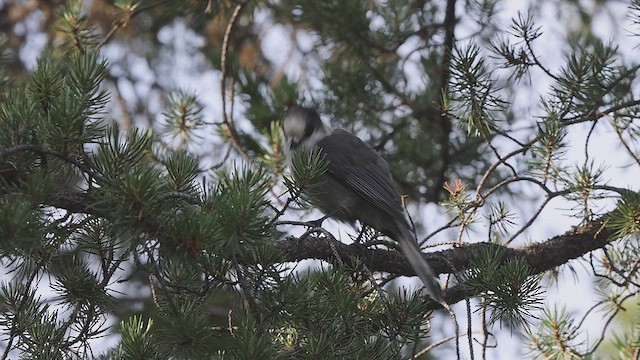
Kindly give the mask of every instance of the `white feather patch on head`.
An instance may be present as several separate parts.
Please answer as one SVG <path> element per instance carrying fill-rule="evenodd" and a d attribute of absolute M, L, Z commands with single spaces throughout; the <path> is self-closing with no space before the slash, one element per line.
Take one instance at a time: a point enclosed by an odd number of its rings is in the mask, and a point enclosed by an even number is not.
<path fill-rule="evenodd" d="M 305 131 L 306 123 L 302 118 L 295 116 L 290 115 L 285 117 L 283 124 L 283 130 L 285 138 L 287 138 L 291 141 L 295 141 L 298 142 L 302 140 Z"/>
<path fill-rule="evenodd" d="M 296 107 L 289 110 L 285 115 L 282 126 L 283 132 L 283 147 L 286 157 L 291 160 L 292 153 L 305 149 L 312 149 L 318 142 L 331 133 L 333 129 L 322 122 L 317 114 L 313 110 L 300 107 Z M 309 125 L 314 125 L 313 132 L 305 137 L 305 133 Z M 291 144 L 297 144 L 293 150 Z"/>

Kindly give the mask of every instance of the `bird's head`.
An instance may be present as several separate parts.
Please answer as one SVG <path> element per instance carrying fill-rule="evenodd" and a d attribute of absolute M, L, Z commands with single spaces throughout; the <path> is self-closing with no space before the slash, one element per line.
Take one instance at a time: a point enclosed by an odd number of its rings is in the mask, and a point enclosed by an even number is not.
<path fill-rule="evenodd" d="M 295 152 L 304 148 L 309 149 L 313 148 L 319 141 L 331 132 L 331 128 L 323 124 L 317 112 L 311 109 L 294 105 L 285 112 L 282 125 L 283 135 L 283 149 L 288 156 Z"/>

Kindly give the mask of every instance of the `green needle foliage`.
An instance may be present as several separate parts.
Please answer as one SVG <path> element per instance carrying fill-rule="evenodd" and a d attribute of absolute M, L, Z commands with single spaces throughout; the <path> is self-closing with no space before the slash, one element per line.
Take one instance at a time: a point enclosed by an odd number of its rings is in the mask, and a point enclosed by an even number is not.
<path fill-rule="evenodd" d="M 293 154 L 291 161 L 291 178 L 287 177 L 284 178 L 285 184 L 289 190 L 292 199 L 308 201 L 310 197 L 322 195 L 316 192 L 319 184 L 317 179 L 327 171 L 327 164 L 324 155 L 318 148 L 307 151 L 300 152 Z"/>
<path fill-rule="evenodd" d="M 124 359 L 160 359 L 161 357 L 157 349 L 153 333 L 153 320 L 146 322 L 140 317 L 134 316 L 128 320 L 121 323 L 121 327 L 123 336 L 121 347 L 112 353 L 112 356 Z M 106 356 L 102 358 L 108 358 Z"/>
<path fill-rule="evenodd" d="M 554 308 L 552 309 L 546 309 L 543 313 L 537 332 L 529 332 L 530 342 L 530 346 L 534 354 L 542 353 L 555 359 L 572 359 L 583 358 L 575 348 L 579 345 L 576 340 L 579 334 L 579 330 L 572 318 L 564 308 Z M 548 331 L 549 328 L 552 332 Z"/>
<path fill-rule="evenodd" d="M 480 48 L 472 43 L 463 48 L 456 48 L 453 58 L 451 78 L 448 96 L 451 97 L 445 101 L 451 116 L 457 119 L 457 123 L 469 134 L 476 136 L 489 134 L 497 127 L 495 114 L 500 114 L 499 110 L 504 110 L 504 101 L 499 98 L 499 89 L 492 77 L 491 70 L 487 65 L 480 54 Z"/>
<path fill-rule="evenodd" d="M 504 351 L 540 359 L 637 358 L 640 352 L 637 302 L 640 295 L 640 190 L 632 181 L 640 167 L 640 106 L 637 56 L 625 49 L 623 41 L 636 44 L 640 7 L 635 1 L 624 11 L 608 11 L 620 2 L 565 2 L 553 21 L 539 4 L 503 22 L 505 1 L 216 1 L 82 1 L 0 2 L 0 359 L 379 359 L 490 358 Z M 297 210 L 309 204 L 305 196 L 326 196 L 314 190 L 328 165 L 321 151 L 311 150 L 285 160 L 280 123 L 283 111 L 293 103 L 314 107 L 331 125 L 353 131 L 386 159 L 415 224 L 419 241 L 439 244 L 442 252 L 426 257 L 440 275 L 446 299 L 458 316 L 455 324 L 434 302 L 395 278 L 412 275 L 403 257 L 382 236 L 369 229 L 352 244 L 341 228 L 318 228 Z M 546 299 L 548 277 L 562 287 L 567 269 L 584 288 L 592 287 L 593 303 L 573 298 Z M 602 38 L 601 16 L 629 11 L 629 26 L 611 20 L 618 32 L 634 36 Z M 491 337 L 503 328 L 522 337 L 495 344 Z M 572 25 L 550 34 L 549 21 Z M 549 48 L 548 39 L 563 41 L 558 50 Z M 615 159 L 603 153 L 614 144 Z M 304 259 L 318 260 L 309 269 Z"/>
<path fill-rule="evenodd" d="M 503 261 L 504 254 L 503 249 L 497 250 L 483 250 L 476 254 L 471 264 L 471 270 L 464 274 L 462 278 L 465 285 L 474 291 L 482 294 L 483 300 L 479 306 L 490 310 L 491 314 L 488 323 L 491 324 L 499 322 L 510 327 L 527 326 L 535 319 L 537 311 L 541 309 L 544 298 L 540 282 L 541 276 L 535 275 L 523 259 L 516 258 Z"/>

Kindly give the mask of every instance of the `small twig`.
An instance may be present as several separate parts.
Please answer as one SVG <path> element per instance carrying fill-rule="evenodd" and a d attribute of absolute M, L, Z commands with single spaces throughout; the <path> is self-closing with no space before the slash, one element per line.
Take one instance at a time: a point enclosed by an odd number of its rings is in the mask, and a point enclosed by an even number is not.
<path fill-rule="evenodd" d="M 593 354 L 600 345 L 604 339 L 607 334 L 610 334 L 606 330 L 620 310 L 623 310 L 622 303 L 630 298 L 638 295 L 638 293 L 630 293 L 622 298 L 619 302 L 614 302 L 616 305 L 615 311 L 611 314 L 605 322 L 604 326 L 602 328 L 603 330 L 597 340 L 593 345 L 591 349 L 585 353 L 581 355 L 586 358 Z"/>
<path fill-rule="evenodd" d="M 360 264 L 363 268 L 373 287 L 384 305 L 385 310 L 385 314 L 391 325 L 394 321 L 391 311 L 391 307 L 387 297 L 384 291 L 381 286 L 377 282 L 369 268 L 368 268 L 364 262 L 360 262 Z M 389 335 L 392 342 L 398 349 L 397 339 L 398 335 L 394 328 Z"/>
<path fill-rule="evenodd" d="M 414 355 L 411 359 L 417 359 L 421 356 L 427 353 L 433 349 L 446 343 L 452 340 L 467 336 L 466 334 L 460 334 L 459 336 L 457 335 L 453 335 L 440 340 L 431 344 Z M 458 353 L 458 359 L 460 358 Z M 476 333 L 478 332 L 473 332 Z"/>
<path fill-rule="evenodd" d="M 480 133 L 482 137 L 489 147 L 491 149 L 498 160 L 498 163 L 500 163 L 504 165 L 509 168 L 514 175 L 516 176 L 517 172 L 513 167 L 513 166 L 506 162 L 506 159 L 503 159 L 498 150 L 491 142 L 490 138 L 486 136 L 485 132 L 484 131 Z"/>
<path fill-rule="evenodd" d="M 15 314 L 20 314 L 20 313 L 26 305 L 28 300 L 28 294 L 32 286 L 35 279 L 40 272 L 40 267 L 42 267 L 47 260 L 46 258 L 42 258 L 37 264 L 34 271 L 30 274 L 28 279 L 23 283 L 24 291 L 21 295 L 20 302 L 13 312 Z M 13 342 L 18 335 L 18 331 L 17 330 L 19 325 L 17 319 L 16 319 L 10 323 L 12 323 L 11 328 L 9 332 L 9 338 L 6 344 L 5 350 L 1 359 L 4 360 L 8 357 L 11 350 L 13 346 Z"/>
<path fill-rule="evenodd" d="M 217 163 L 211 166 L 210 169 L 211 170 L 216 170 L 220 168 L 225 164 L 229 157 L 231 153 L 231 150 L 232 146 L 227 146 L 227 149 L 225 150 L 225 154 L 221 160 Z"/>
<path fill-rule="evenodd" d="M 508 245 L 512 242 L 521 234 L 528 228 L 537 220 L 539 216 L 553 197 L 546 197 L 542 204 L 540 206 L 529 220 L 504 243 L 504 245 Z"/>
<path fill-rule="evenodd" d="M 482 188 L 492 172 L 501 164 L 505 163 L 509 159 L 517 155 L 526 152 L 538 139 L 539 141 L 539 136 L 538 136 L 528 142 L 521 147 L 504 156 L 501 161 L 498 161 L 491 165 L 485 172 L 482 178 L 478 184 L 476 190 L 476 197 L 480 197 L 480 192 Z"/>
<path fill-rule="evenodd" d="M 284 220 L 282 221 L 275 221 L 274 220 L 273 225 L 287 225 L 300 226 L 304 226 L 309 228 L 314 229 L 316 228 L 316 224 L 312 223 L 314 222 L 295 221 Z"/>
<path fill-rule="evenodd" d="M 0 149 L 0 159 L 4 158 L 5 156 L 20 152 L 29 151 L 36 153 L 40 155 L 48 155 L 53 156 L 60 159 L 73 165 L 95 179 L 98 179 L 106 183 L 111 182 L 100 174 L 93 171 L 86 165 L 64 154 L 62 154 L 52 150 L 46 149 L 34 144 L 23 144 L 21 145 L 17 145 L 11 148 L 3 150 Z"/>
<path fill-rule="evenodd" d="M 614 113 L 623 109 L 632 107 L 640 105 L 640 99 L 636 99 L 628 102 L 615 105 L 603 110 L 596 113 L 586 118 L 576 116 L 565 119 L 562 123 L 565 126 L 572 125 L 585 122 L 594 121 L 594 122 L 610 113 Z"/>
<path fill-rule="evenodd" d="M 158 301 L 154 283 L 153 284 L 153 279 L 151 274 L 148 275 L 149 280 L 150 288 L 152 296 L 152 300 L 156 307 L 160 308 Z"/>
<path fill-rule="evenodd" d="M 107 43 L 115 34 L 118 30 L 127 26 L 130 20 L 141 13 L 151 9 L 170 2 L 174 0 L 162 0 L 155 3 L 145 6 L 134 9 L 129 9 L 125 17 L 114 22 L 112 27 L 102 40 L 98 44 L 96 48 L 99 49 Z"/>
<path fill-rule="evenodd" d="M 472 360 L 475 358 L 474 355 L 473 345 L 472 328 L 472 320 L 471 301 L 468 297 L 465 301 L 466 308 L 467 314 L 467 334 L 469 347 L 470 357 Z"/>
<path fill-rule="evenodd" d="M 459 215 L 456 215 L 448 222 L 444 225 L 427 235 L 424 239 L 419 242 L 420 246 L 421 246 L 431 238 L 437 234 L 443 231 L 461 225 L 459 224 L 455 224 L 455 222 L 459 219 Z"/>
<path fill-rule="evenodd" d="M 487 347 L 488 339 L 488 332 L 486 314 L 487 316 L 487 309 L 486 304 L 483 297 L 482 301 L 481 322 L 483 339 L 482 346 L 482 359 L 485 360 L 486 358 Z"/>
<path fill-rule="evenodd" d="M 624 135 L 623 133 L 625 129 L 615 124 L 614 127 L 615 125 L 616 132 L 621 143 L 627 152 L 635 162 L 639 165 L 640 165 L 640 158 L 633 150 L 623 136 Z"/>
<path fill-rule="evenodd" d="M 233 333 L 234 328 L 232 325 L 232 310 L 231 308 L 228 312 L 228 328 L 231 335 L 235 337 L 234 331 Z"/>
<path fill-rule="evenodd" d="M 460 332 L 459 325 L 455 314 L 449 304 L 445 301 L 439 303 L 449 314 L 454 324 L 455 328 L 455 335 L 456 358 L 460 360 L 460 343 L 459 345 Z M 451 260 L 447 258 L 442 258 L 447 265 L 447 266 L 453 270 L 453 276 L 458 279 L 457 275 L 459 272 L 455 265 Z M 469 341 L 471 341 L 471 330 L 469 326 L 469 334 L 470 338 Z M 448 284 L 451 274 L 448 274 L 447 281 Z M 473 354 L 472 349 L 470 354 Z M 469 318 L 470 320 L 470 311 L 469 313 Z M 469 325 L 471 323 L 469 320 Z"/>
<path fill-rule="evenodd" d="M 242 147 L 240 143 L 233 119 L 228 116 L 226 108 L 226 99 L 225 88 L 226 90 L 227 63 L 229 40 L 231 33 L 241 11 L 247 2 L 242 2 L 237 4 L 227 26 L 223 39 L 221 58 L 221 89 L 222 111 L 223 123 L 226 125 L 228 132 L 227 136 L 240 155 L 245 159 L 249 159 L 248 155 Z"/>
<path fill-rule="evenodd" d="M 559 82 L 559 77 L 551 73 L 551 72 L 547 67 L 543 65 L 536 55 L 533 49 L 532 44 L 532 40 L 535 40 L 528 37 L 530 36 L 524 36 L 523 38 L 535 65 L 536 65 L 546 74 L 557 82 Z"/>
<path fill-rule="evenodd" d="M 294 223 L 290 223 L 288 224 L 284 222 L 281 222 L 277 221 L 286 211 L 290 206 L 290 205 L 298 199 L 298 196 L 292 195 L 290 196 L 289 196 L 284 204 L 281 209 L 275 209 L 274 207 L 275 212 L 276 212 L 271 221 L 271 224 L 280 225 L 302 225 L 304 224 Z M 281 196 L 287 193 L 286 192 L 281 195 L 279 196 Z M 289 191 L 288 189 L 287 192 Z"/>
<path fill-rule="evenodd" d="M 586 138 L 584 146 L 584 153 L 585 157 L 584 166 L 586 168 L 588 164 L 589 160 L 589 150 L 588 152 L 589 145 L 592 135 L 593 134 L 597 124 L 598 123 L 594 121 Z"/>

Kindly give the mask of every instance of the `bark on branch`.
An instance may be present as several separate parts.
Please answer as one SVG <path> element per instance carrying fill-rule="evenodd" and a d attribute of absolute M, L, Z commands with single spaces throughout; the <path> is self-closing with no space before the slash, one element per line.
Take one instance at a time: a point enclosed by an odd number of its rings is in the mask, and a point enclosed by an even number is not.
<path fill-rule="evenodd" d="M 455 273 L 469 268 L 474 255 L 483 248 L 490 247 L 504 249 L 504 260 L 518 257 L 526 260 L 535 273 L 540 273 L 554 268 L 605 246 L 615 240 L 612 230 L 605 226 L 606 215 L 599 219 L 574 228 L 558 236 L 524 247 L 512 248 L 492 243 L 475 243 L 440 251 L 425 254 L 429 263 L 437 274 Z M 343 262 L 348 262 L 357 257 L 365 263 L 370 270 L 408 276 L 416 275 L 400 252 L 367 248 L 359 244 L 345 244 L 333 239 L 310 235 L 303 238 L 288 237 L 277 242 L 277 247 L 283 252 L 285 261 L 292 262 L 308 259 L 331 261 L 335 260 L 334 248 Z M 64 194 L 54 206 L 78 213 L 90 213 L 95 215 L 108 217 L 108 214 L 99 214 L 91 206 L 93 199 L 85 194 Z M 456 285 L 445 290 L 445 300 L 450 304 L 478 295 L 464 286 Z M 437 308 L 441 306 L 434 302 L 431 308 Z"/>
<path fill-rule="evenodd" d="M 510 248 L 497 244 L 484 242 L 465 245 L 446 250 L 426 254 L 428 261 L 437 274 L 452 273 L 463 270 L 468 269 L 475 254 L 485 247 L 500 248 L 504 249 L 504 260 L 518 257 L 526 260 L 535 273 L 540 273 L 554 268 L 605 246 L 614 240 L 613 231 L 605 227 L 602 218 L 570 230 L 561 235 L 529 246 L 517 248 Z M 385 272 L 408 276 L 415 276 L 414 272 L 398 251 L 393 251 L 369 249 L 357 244 L 346 244 L 330 239 L 308 236 L 303 239 L 288 238 L 277 243 L 278 247 L 285 255 L 287 261 L 297 261 L 305 259 L 316 259 L 330 261 L 335 258 L 332 246 L 336 249 L 343 262 L 356 257 L 366 264 L 370 270 Z M 452 304 L 473 296 L 477 295 L 463 286 L 457 285 L 445 290 L 445 298 L 447 303 Z M 432 308 L 439 308 L 438 304 L 434 302 Z"/>

